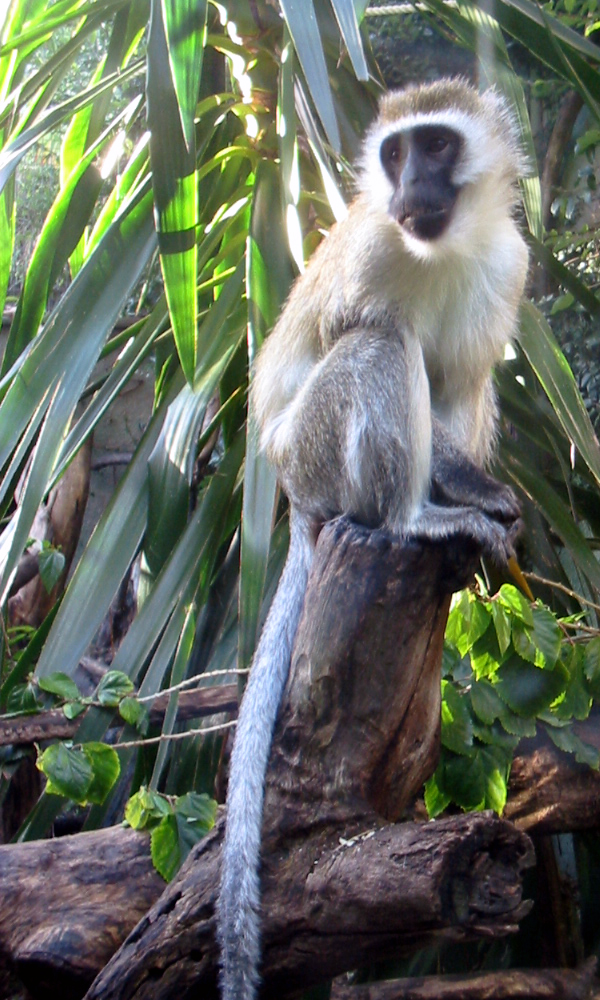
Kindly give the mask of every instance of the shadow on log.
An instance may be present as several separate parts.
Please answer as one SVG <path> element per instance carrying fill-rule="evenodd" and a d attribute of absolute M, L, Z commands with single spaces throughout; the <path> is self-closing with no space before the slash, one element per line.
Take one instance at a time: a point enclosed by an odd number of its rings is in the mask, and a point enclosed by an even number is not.
<path fill-rule="evenodd" d="M 371 960 L 405 953 L 438 940 L 498 936 L 513 932 L 529 906 L 521 899 L 521 874 L 534 861 L 530 840 L 509 823 L 487 813 L 454 817 L 430 824 L 393 824 L 436 765 L 439 736 L 441 650 L 450 592 L 469 580 L 478 554 L 464 539 L 445 545 L 401 543 L 379 532 L 370 532 L 340 521 L 322 531 L 295 646 L 291 673 L 278 722 L 268 774 L 264 828 L 263 906 L 264 928 L 264 997 L 279 998 Z M 222 814 L 214 831 L 199 844 L 176 879 L 168 886 L 97 978 L 87 994 L 88 1000 L 152 1000 L 199 995 L 216 998 L 217 949 L 214 940 L 214 911 L 224 819 Z M 0 943 L 5 957 L 18 966 L 36 997 L 45 995 L 40 965 L 27 971 L 10 939 L 10 921 L 0 915 Z M 90 921 L 87 942 L 78 941 L 80 965 L 87 946 L 86 969 L 103 966 L 107 953 L 98 942 L 100 928 Z M 76 962 L 68 940 L 62 952 L 57 940 L 44 972 Z M 104 917 L 114 921 L 114 901 L 104 911 Z M 1 848 L 7 859 L 20 848 Z"/>
<path fill-rule="evenodd" d="M 596 964 L 595 959 L 590 959 L 577 969 L 510 970 L 497 972 L 485 972 L 461 975 L 410 977 L 401 980 L 374 984 L 366 986 L 353 986 L 340 982 L 335 983 L 331 993 L 331 1000 L 596 1000 L 599 994 L 593 983 Z"/>

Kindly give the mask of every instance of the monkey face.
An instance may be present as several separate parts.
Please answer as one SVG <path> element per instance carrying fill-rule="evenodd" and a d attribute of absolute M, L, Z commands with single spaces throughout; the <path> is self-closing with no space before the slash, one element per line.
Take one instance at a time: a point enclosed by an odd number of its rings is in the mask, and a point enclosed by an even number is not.
<path fill-rule="evenodd" d="M 394 189 L 389 205 L 389 213 L 409 235 L 424 241 L 434 240 L 442 235 L 449 225 L 460 188 L 454 179 L 463 146 L 463 139 L 456 131 L 444 125 L 432 124 L 418 126 L 411 129 L 390 134 L 382 142 L 380 148 L 380 158 L 382 166 Z"/>

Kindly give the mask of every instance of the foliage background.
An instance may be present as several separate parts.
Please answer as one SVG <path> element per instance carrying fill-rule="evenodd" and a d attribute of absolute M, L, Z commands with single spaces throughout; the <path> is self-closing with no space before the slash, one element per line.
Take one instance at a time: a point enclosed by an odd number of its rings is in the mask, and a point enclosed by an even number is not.
<path fill-rule="evenodd" d="M 498 0 L 492 18 L 486 4 L 424 0 L 417 24 L 407 11 L 366 11 L 363 0 L 226 0 L 55 0 L 13 0 L 5 7 L 0 53 L 0 305 L 10 291 L 18 293 L 0 374 L 0 505 L 0 602 L 5 608 L 39 508 L 142 365 L 151 363 L 154 380 L 153 414 L 114 496 L 74 567 L 67 589 L 38 629 L 24 633 L 3 629 L 1 702 L 10 713 L 63 703 L 74 717 L 86 707 L 73 746 L 55 746 L 40 764 L 57 790 L 75 802 L 93 804 L 84 814 L 87 829 L 119 816 L 116 805 L 141 789 L 136 815 L 162 822 L 160 792 L 168 796 L 213 793 L 219 785 L 226 728 L 219 719 L 191 720 L 188 739 L 177 740 L 176 708 L 180 684 L 211 686 L 245 674 L 286 550 L 284 505 L 247 422 L 246 401 L 251 360 L 272 326 L 296 274 L 353 193 L 353 163 L 383 83 L 370 38 L 384 61 L 386 37 L 437 32 L 471 52 L 477 81 L 502 89 L 516 110 L 533 171 L 522 181 L 524 216 L 532 251 L 531 300 L 522 307 L 520 343 L 497 377 L 503 413 L 497 473 L 519 488 L 527 530 L 521 559 L 539 601 L 533 609 L 509 588 L 493 598 L 498 581 L 486 570 L 477 594 L 463 598 L 453 614 L 445 680 L 446 755 L 427 797 L 433 813 L 453 800 L 464 807 L 501 806 L 517 739 L 542 722 L 563 746 L 597 763 L 575 740 L 569 723 L 589 714 L 600 677 L 598 642 L 600 448 L 590 417 L 598 418 L 584 361 L 577 368 L 585 402 L 547 319 L 553 315 L 570 358 L 594 351 L 598 236 L 592 216 L 582 225 L 583 205 L 593 200 L 600 115 L 596 6 L 593 0 L 550 3 Z M 115 687 L 87 699 L 68 685 L 133 566 L 140 568 L 134 619 L 111 664 Z M 560 155 L 562 173 L 549 214 L 545 211 L 535 158 L 546 138 L 530 124 L 549 94 L 555 104 L 573 92 L 581 109 Z M 44 836 L 65 802 L 47 788 L 17 833 L 21 840 Z M 57 162 L 56 185 L 38 233 L 30 234 L 36 169 L 43 171 L 48 158 Z M 148 732 L 144 705 L 166 687 L 172 691 L 161 732 Z M 519 702 L 506 679 L 511 670 L 530 685 Z M 98 750 L 109 728 L 117 750 Z M 123 332 L 114 326 L 125 311 L 133 321 Z M 480 792 L 466 794 L 469 767 Z M 3 759 L 6 789 L 11 766 L 10 750 Z M 163 739 L 137 750 L 141 736 Z"/>

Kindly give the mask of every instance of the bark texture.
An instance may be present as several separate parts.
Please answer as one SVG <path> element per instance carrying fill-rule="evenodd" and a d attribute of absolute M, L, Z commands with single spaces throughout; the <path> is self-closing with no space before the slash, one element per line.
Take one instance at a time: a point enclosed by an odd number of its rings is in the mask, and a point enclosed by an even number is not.
<path fill-rule="evenodd" d="M 443 938 L 453 941 L 513 933 L 529 904 L 522 899 L 521 872 L 534 861 L 530 840 L 513 825 L 490 814 L 459 816 L 429 824 L 394 823 L 436 765 L 439 739 L 440 659 L 450 591 L 464 584 L 472 572 L 477 553 L 465 539 L 440 545 L 399 542 L 341 521 L 325 527 L 319 540 L 270 761 L 265 805 L 263 878 L 264 998 L 279 998 L 372 960 L 405 953 Z M 79 851 L 78 866 L 64 859 L 66 884 L 60 892 L 66 913 L 46 925 L 44 959 L 12 934 L 9 910 L 0 919 L 0 950 L 6 962 L 22 971 L 35 997 L 56 996 L 54 970 L 61 968 L 77 997 L 142 913 L 143 917 L 88 990 L 87 1000 L 166 1000 L 175 996 L 216 997 L 217 950 L 214 940 L 214 914 L 224 817 L 224 809 L 213 832 L 198 845 L 177 878 L 163 892 L 148 866 L 147 848 L 141 838 L 126 839 L 133 858 L 126 865 L 120 856 L 111 876 L 99 878 L 96 858 L 88 863 L 107 836 L 116 852 L 124 830 L 71 837 L 69 850 Z M 9 879 L 14 847 L 5 847 L 0 877 Z M 73 934 L 62 935 L 59 926 L 68 911 Z M 74 874 L 84 870 L 85 878 L 99 887 L 95 893 Z M 144 899 L 136 900 L 138 879 L 146 888 Z M 41 851 L 39 843 L 18 850 Z"/>

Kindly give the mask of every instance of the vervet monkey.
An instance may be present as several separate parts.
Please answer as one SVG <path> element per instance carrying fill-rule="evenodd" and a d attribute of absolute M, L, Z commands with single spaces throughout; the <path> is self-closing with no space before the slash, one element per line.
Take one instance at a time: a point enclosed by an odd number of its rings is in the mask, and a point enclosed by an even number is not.
<path fill-rule="evenodd" d="M 528 264 L 526 245 L 513 218 L 522 159 L 515 127 L 503 100 L 492 91 L 481 96 L 462 80 L 447 80 L 386 95 L 365 142 L 359 192 L 345 219 L 333 227 L 294 286 L 279 321 L 257 357 L 251 399 L 262 442 L 291 504 L 290 553 L 257 649 L 239 717 L 230 769 L 227 820 L 218 915 L 223 1000 L 251 1000 L 256 996 L 260 955 L 259 868 L 264 785 L 274 725 L 285 684 L 316 539 L 323 523 L 340 516 L 399 535 L 440 539 L 459 532 L 474 538 L 499 562 L 512 555 L 512 530 L 520 512 L 513 492 L 481 471 L 494 447 L 497 408 L 490 373 L 513 335 Z"/>

